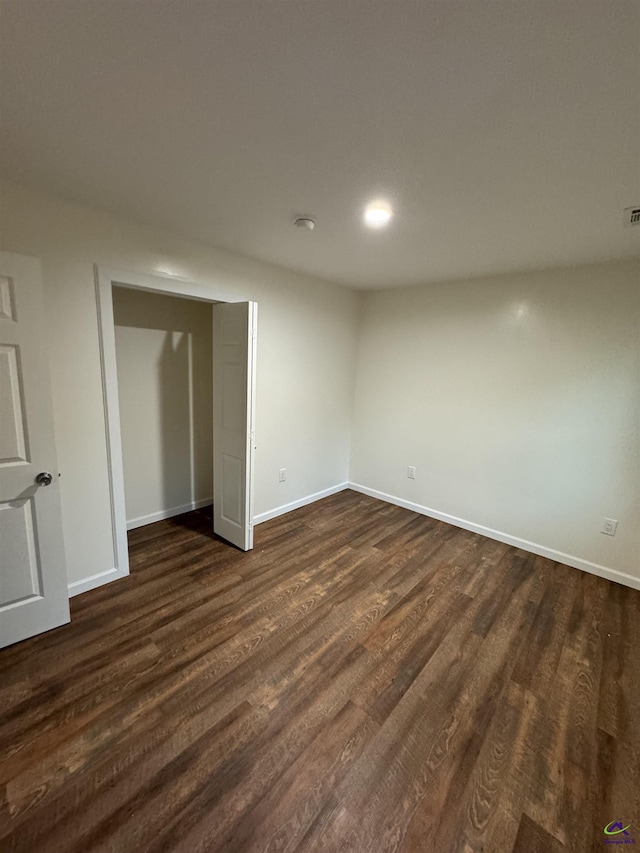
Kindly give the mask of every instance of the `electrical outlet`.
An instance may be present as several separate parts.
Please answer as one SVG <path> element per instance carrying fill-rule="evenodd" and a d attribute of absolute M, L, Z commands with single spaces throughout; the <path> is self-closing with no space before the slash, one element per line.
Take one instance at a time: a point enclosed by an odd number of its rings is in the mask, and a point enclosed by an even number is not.
<path fill-rule="evenodd" d="M 279 482 L 283 482 L 286 481 L 286 468 L 283 468 L 279 469 Z"/>
<path fill-rule="evenodd" d="M 618 521 L 610 518 L 605 517 L 603 520 L 603 525 L 601 531 L 604 534 L 612 536 L 615 536 L 617 528 Z"/>
<path fill-rule="evenodd" d="M 416 479 L 416 467 L 410 465 L 407 469 L 407 477 L 411 479 Z"/>

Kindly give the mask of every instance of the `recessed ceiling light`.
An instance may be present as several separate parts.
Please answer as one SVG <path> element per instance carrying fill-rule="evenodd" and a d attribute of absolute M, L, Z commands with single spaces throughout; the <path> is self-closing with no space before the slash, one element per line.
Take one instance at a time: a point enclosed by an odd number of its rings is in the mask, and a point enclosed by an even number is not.
<path fill-rule="evenodd" d="M 368 205 L 364 213 L 364 219 L 366 224 L 370 227 L 375 228 L 379 228 L 387 225 L 393 215 L 393 212 L 387 203 L 380 201 L 376 201 Z"/>

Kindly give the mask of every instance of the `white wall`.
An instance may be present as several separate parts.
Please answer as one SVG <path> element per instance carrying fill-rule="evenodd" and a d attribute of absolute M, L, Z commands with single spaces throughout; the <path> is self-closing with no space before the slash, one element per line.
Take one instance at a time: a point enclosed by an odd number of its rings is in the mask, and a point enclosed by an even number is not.
<path fill-rule="evenodd" d="M 602 566 L 640 578 L 640 260 L 373 293 L 366 295 L 360 336 L 352 454 L 351 480 L 368 488 Z M 603 515 L 621 521 L 614 539 L 600 533 Z M 418 467 L 416 481 L 406 478 L 409 465 Z"/>
<path fill-rule="evenodd" d="M 185 511 L 212 500 L 212 311 L 209 303 L 118 287 L 113 287 L 113 304 L 127 522 L 132 527 Z"/>
<path fill-rule="evenodd" d="M 69 582 L 79 588 L 85 579 L 114 566 L 93 264 L 146 273 L 171 271 L 201 285 L 203 295 L 213 286 L 235 297 L 259 302 L 256 434 L 256 482 L 255 511 L 257 515 L 347 481 L 348 475 L 359 295 L 343 288 L 199 244 L 169 233 L 140 225 L 6 183 L 0 187 L 0 248 L 42 258 L 49 331 L 50 360 L 65 542 Z M 288 467 L 288 481 L 278 484 L 278 468 Z"/>

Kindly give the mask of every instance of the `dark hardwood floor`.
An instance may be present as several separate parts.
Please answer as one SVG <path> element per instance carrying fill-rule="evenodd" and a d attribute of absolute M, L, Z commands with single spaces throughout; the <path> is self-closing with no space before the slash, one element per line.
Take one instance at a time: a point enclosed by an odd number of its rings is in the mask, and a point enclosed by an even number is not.
<path fill-rule="evenodd" d="M 0 850 L 34 853 L 197 851 L 371 851 L 508 851 L 550 853 L 606 849 L 604 825 L 623 818 L 640 845 L 640 593 L 539 557 L 352 492 L 344 492 L 256 527 L 254 552 L 244 554 L 212 538 L 207 513 L 198 512 L 136 530 L 130 535 L 131 577 L 72 599 L 72 624 L 0 652 Z"/>

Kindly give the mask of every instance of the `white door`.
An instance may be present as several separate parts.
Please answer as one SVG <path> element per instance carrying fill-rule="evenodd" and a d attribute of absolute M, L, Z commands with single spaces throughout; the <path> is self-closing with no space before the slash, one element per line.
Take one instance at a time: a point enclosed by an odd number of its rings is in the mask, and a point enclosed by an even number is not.
<path fill-rule="evenodd" d="M 37 259 L 0 252 L 0 648 L 68 622 L 70 618 L 62 536 L 58 480 L 47 356 L 44 343 L 45 324 L 40 263 Z"/>
<path fill-rule="evenodd" d="M 255 364 L 257 304 L 252 302 L 218 303 L 213 305 L 213 409 L 214 495 L 214 532 L 243 550 L 250 550 L 253 546 L 253 466 L 255 394 Z"/>

